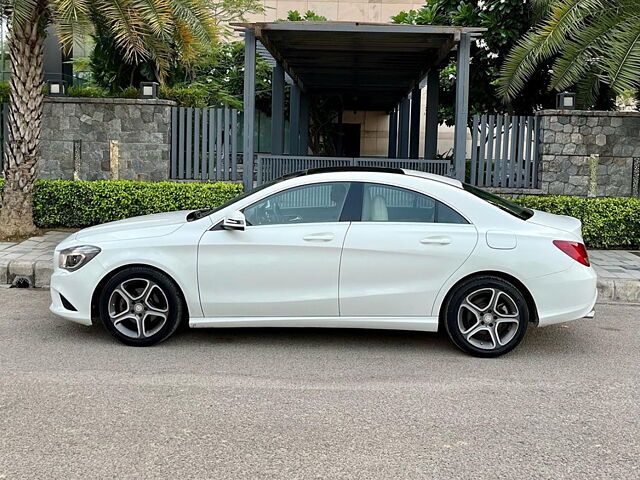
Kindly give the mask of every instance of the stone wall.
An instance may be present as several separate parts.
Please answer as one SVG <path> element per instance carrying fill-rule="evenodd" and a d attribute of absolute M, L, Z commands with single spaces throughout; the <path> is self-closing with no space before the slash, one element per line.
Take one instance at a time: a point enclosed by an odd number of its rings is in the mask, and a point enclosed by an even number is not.
<path fill-rule="evenodd" d="M 640 112 L 576 111 L 546 110 L 538 113 L 540 120 L 540 167 L 541 193 L 586 196 L 630 196 L 638 194 L 638 171 L 640 167 Z"/>
<path fill-rule="evenodd" d="M 39 164 L 38 178 L 80 179 L 87 180 L 125 179 L 158 181 L 167 179 L 169 175 L 170 151 L 171 107 L 175 102 L 160 100 L 71 98 L 67 97 L 47 97 L 44 107 L 42 139 L 42 158 Z"/>

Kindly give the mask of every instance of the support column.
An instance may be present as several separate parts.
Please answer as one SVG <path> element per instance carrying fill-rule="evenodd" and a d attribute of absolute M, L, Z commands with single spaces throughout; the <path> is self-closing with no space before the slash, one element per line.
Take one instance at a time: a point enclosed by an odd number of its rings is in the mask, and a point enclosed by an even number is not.
<path fill-rule="evenodd" d="M 466 145 L 468 110 L 468 104 L 470 53 L 470 44 L 471 38 L 469 34 L 463 33 L 460 37 L 457 54 L 456 92 L 455 111 L 454 152 L 455 177 L 463 182 L 465 179 Z"/>
<path fill-rule="evenodd" d="M 436 68 L 432 68 L 427 74 L 427 87 L 426 110 L 425 139 L 425 147 L 424 158 L 431 160 L 435 159 L 437 155 L 438 127 L 439 91 L 439 72 Z"/>
<path fill-rule="evenodd" d="M 419 158 L 420 123 L 421 92 L 420 88 L 417 84 L 413 89 L 411 93 L 410 129 L 409 158 L 415 159 Z"/>
<path fill-rule="evenodd" d="M 388 154 L 388 158 L 397 158 L 397 146 L 398 124 L 398 112 L 396 107 L 389 114 L 389 135 Z"/>
<path fill-rule="evenodd" d="M 245 192 L 253 188 L 254 150 L 254 132 L 255 110 L 255 81 L 256 59 L 256 46 L 255 31 L 251 29 L 245 29 L 245 54 L 244 77 L 244 93 L 243 97 L 244 107 L 243 134 L 243 183 Z"/>
<path fill-rule="evenodd" d="M 309 129 L 310 101 L 310 95 L 306 93 L 301 94 L 300 107 L 299 140 L 299 155 L 308 155 Z"/>
<path fill-rule="evenodd" d="M 282 155 L 284 152 L 284 70 L 281 65 L 276 64 L 272 71 L 272 95 L 271 140 L 271 153 L 277 155 Z"/>
<path fill-rule="evenodd" d="M 294 83 L 291 87 L 290 92 L 290 155 L 299 155 L 299 133 L 300 103 L 301 91 L 298 85 Z"/>
<path fill-rule="evenodd" d="M 398 158 L 403 159 L 407 159 L 409 155 L 408 145 L 409 143 L 409 116 L 410 112 L 408 95 L 402 99 L 400 103 L 399 114 L 399 132 L 398 136 L 399 140 L 398 147 Z"/>

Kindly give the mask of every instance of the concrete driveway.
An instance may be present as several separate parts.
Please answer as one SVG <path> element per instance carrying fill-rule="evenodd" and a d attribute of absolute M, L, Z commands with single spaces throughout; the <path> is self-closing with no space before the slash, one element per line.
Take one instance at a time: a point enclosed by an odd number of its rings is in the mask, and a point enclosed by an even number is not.
<path fill-rule="evenodd" d="M 640 306 L 599 305 L 597 319 L 530 331 L 518 350 L 498 360 L 479 360 L 460 353 L 441 335 L 402 332 L 318 330 L 192 330 L 149 350 L 118 345 L 100 328 L 84 328 L 48 315 L 48 291 L 0 290 L 0 479 L 169 478 L 173 479 L 284 478 L 381 478 L 463 478 L 636 479 L 640 477 Z"/>

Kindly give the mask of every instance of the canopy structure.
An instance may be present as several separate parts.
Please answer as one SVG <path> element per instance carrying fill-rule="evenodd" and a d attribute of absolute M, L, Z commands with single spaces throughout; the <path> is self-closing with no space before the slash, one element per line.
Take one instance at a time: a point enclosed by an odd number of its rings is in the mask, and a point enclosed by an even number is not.
<path fill-rule="evenodd" d="M 307 154 L 309 96 L 316 94 L 340 94 L 345 109 L 387 111 L 390 115 L 389 158 L 418 158 L 421 82 L 427 85 L 427 119 L 425 157 L 435 158 L 437 135 L 437 89 L 439 68 L 446 62 L 453 51 L 457 50 L 456 127 L 454 147 L 457 166 L 464 166 L 468 101 L 470 39 L 485 29 L 448 26 L 424 26 L 346 22 L 260 22 L 234 24 L 244 30 L 245 44 L 245 119 L 244 132 L 252 132 L 255 103 L 255 66 L 256 48 L 266 50 L 275 62 L 273 69 L 272 153 L 282 154 L 284 145 L 284 75 L 292 80 L 290 103 L 290 154 Z M 250 135 L 245 135 L 244 153 L 253 156 L 253 140 Z"/>

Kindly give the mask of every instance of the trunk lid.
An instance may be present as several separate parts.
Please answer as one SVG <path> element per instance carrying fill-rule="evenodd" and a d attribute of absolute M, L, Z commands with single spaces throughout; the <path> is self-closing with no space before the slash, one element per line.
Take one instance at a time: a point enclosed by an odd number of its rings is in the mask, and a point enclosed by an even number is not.
<path fill-rule="evenodd" d="M 527 220 L 529 222 L 534 224 L 552 228 L 573 234 L 579 238 L 582 243 L 582 224 L 580 220 L 569 216 L 553 214 L 533 209 L 534 215 Z"/>

